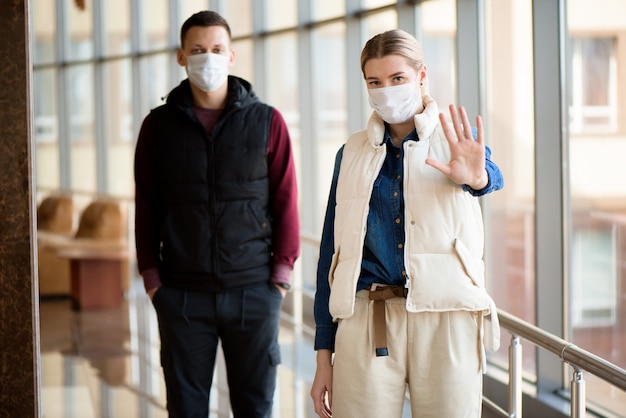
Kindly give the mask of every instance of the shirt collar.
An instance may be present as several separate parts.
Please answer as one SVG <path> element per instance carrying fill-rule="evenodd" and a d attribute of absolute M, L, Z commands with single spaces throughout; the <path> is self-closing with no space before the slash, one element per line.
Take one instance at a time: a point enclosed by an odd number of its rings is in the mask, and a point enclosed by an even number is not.
<path fill-rule="evenodd" d="M 383 139 L 383 143 L 388 144 L 393 144 L 393 142 L 391 136 L 389 132 L 389 127 L 388 123 L 384 122 L 385 128 L 385 130 Z M 413 141 L 419 141 L 419 138 L 415 128 L 403 139 L 402 143 L 403 143 L 410 140 Z"/>

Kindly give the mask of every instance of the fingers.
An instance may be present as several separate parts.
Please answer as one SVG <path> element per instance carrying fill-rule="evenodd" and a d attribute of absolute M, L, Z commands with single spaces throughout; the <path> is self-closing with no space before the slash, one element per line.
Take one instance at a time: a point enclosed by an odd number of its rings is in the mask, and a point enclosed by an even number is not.
<path fill-rule="evenodd" d="M 332 412 L 330 407 L 327 401 L 325 400 L 323 394 L 322 396 L 316 399 L 315 398 L 314 405 L 315 413 L 321 418 L 331 418 L 332 416 Z"/>
<path fill-rule="evenodd" d="M 462 120 L 464 137 L 468 140 L 472 140 L 473 142 L 472 127 L 469 121 L 466 110 L 462 105 L 460 108 L 459 106 L 459 110 Z"/>
<path fill-rule="evenodd" d="M 441 125 L 449 142 L 457 142 L 463 139 L 468 140 L 474 140 L 472 133 L 472 127 L 469 121 L 466 110 L 463 106 L 457 108 L 454 104 L 450 104 L 449 109 L 452 124 L 456 135 L 452 135 L 445 117 L 441 112 L 439 115 Z M 476 122 L 477 132 L 477 142 L 483 144 L 483 126 L 481 117 L 477 116 Z"/>
<path fill-rule="evenodd" d="M 447 176 L 449 176 L 451 172 L 450 166 L 439 161 L 434 159 L 428 158 L 425 161 L 426 164 L 438 170 L 443 174 Z"/>
<path fill-rule="evenodd" d="M 325 401 L 324 401 L 323 405 L 324 411 L 323 409 L 324 417 L 327 418 L 332 418 L 333 414 L 332 415 L 332 410 L 329 402 Z"/>
<path fill-rule="evenodd" d="M 467 140 L 473 140 L 472 132 L 472 128 L 469 121 L 465 108 L 461 106 L 457 109 L 455 105 L 451 104 L 449 107 L 452 122 L 456 133 L 459 140 L 463 138 Z"/>
<path fill-rule="evenodd" d="M 484 135 L 482 119 L 479 114 L 476 118 L 477 135 L 477 139 L 476 140 L 479 144 L 484 145 Z"/>
<path fill-rule="evenodd" d="M 451 121 L 456 134 L 457 140 L 459 140 L 464 137 L 463 132 L 462 126 L 458 115 L 456 106 L 454 104 L 450 104 L 452 105 L 449 105 L 449 110 L 451 118 Z M 464 111 L 462 107 L 460 109 Z"/>
<path fill-rule="evenodd" d="M 332 406 L 331 392 L 325 389 L 320 391 L 316 388 L 311 389 L 311 396 L 313 400 L 315 412 L 320 418 L 332 418 L 332 413 L 331 404 Z"/>
<path fill-rule="evenodd" d="M 331 418 L 332 416 L 332 407 L 331 409 L 332 402 L 331 397 L 331 393 L 330 391 L 326 391 L 322 396 L 321 402 L 322 404 L 323 416 L 327 418 Z"/>
<path fill-rule="evenodd" d="M 456 136 L 454 135 L 450 129 L 449 125 L 443 113 L 439 113 L 440 124 L 449 143 L 456 142 L 457 140 Z"/>
<path fill-rule="evenodd" d="M 328 391 L 326 395 L 326 399 L 324 403 L 325 410 L 327 417 L 332 418 L 332 391 Z"/>

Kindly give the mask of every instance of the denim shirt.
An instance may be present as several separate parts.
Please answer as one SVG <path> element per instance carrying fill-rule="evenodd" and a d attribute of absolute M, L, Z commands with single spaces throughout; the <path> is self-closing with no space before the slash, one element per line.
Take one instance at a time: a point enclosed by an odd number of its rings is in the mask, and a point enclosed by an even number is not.
<path fill-rule="evenodd" d="M 405 240 L 403 182 L 403 169 L 404 155 L 403 146 L 395 147 L 385 123 L 384 143 L 387 148 L 385 160 L 374 185 L 370 202 L 360 275 L 357 286 L 357 292 L 373 282 L 394 285 L 405 286 L 404 247 L 399 248 L 398 244 L 404 244 Z M 316 325 L 314 350 L 325 349 L 334 350 L 334 343 L 336 327 L 329 312 L 330 287 L 328 279 L 334 248 L 334 224 L 337 184 L 343 152 L 343 146 L 337 153 L 320 246 L 317 275 L 317 287 L 314 305 L 314 314 Z M 491 150 L 486 146 L 486 170 L 488 174 L 488 183 L 482 190 L 474 190 L 466 185 L 460 187 L 475 196 L 480 196 L 503 188 L 503 178 L 500 169 L 490 160 Z M 402 141 L 419 141 L 418 134 L 414 130 Z"/>

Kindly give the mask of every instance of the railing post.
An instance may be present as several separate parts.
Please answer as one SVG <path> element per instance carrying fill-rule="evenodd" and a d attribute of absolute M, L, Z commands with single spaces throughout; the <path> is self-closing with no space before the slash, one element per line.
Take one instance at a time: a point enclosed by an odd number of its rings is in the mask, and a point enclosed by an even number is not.
<path fill-rule="evenodd" d="M 522 347 L 519 336 L 512 335 L 509 350 L 509 418 L 518 418 L 522 416 Z"/>
<path fill-rule="evenodd" d="M 571 418 L 586 418 L 586 403 L 585 382 L 583 378 L 583 370 L 578 369 L 573 372 L 573 375 L 571 385 Z"/>

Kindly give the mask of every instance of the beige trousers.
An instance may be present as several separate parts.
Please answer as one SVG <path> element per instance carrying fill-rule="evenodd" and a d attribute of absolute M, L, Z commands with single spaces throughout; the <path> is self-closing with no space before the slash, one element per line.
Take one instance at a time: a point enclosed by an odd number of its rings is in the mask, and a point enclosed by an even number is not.
<path fill-rule="evenodd" d="M 412 418 L 475 418 L 481 416 L 482 389 L 482 345 L 475 313 L 463 311 L 411 313 L 406 310 L 406 298 L 396 297 L 385 301 L 387 332 L 388 357 L 376 357 L 374 340 L 373 301 L 369 301 L 367 289 L 357 293 L 354 316 L 341 320 L 337 329 L 333 372 L 332 410 L 334 418 L 401 418 L 407 386 L 409 390 Z"/>

